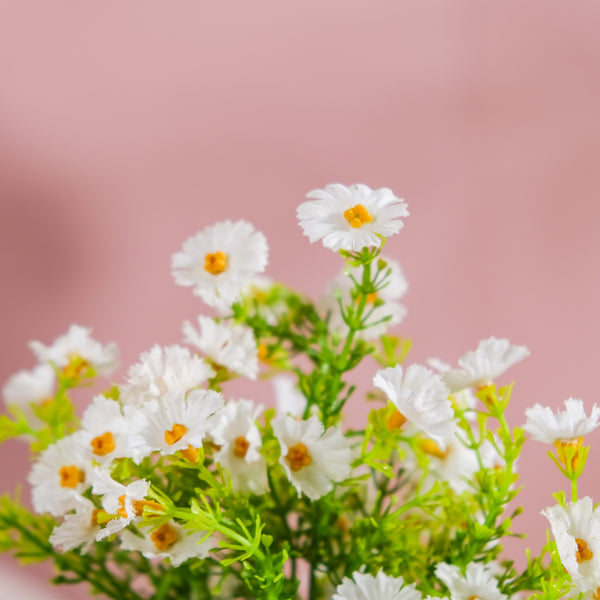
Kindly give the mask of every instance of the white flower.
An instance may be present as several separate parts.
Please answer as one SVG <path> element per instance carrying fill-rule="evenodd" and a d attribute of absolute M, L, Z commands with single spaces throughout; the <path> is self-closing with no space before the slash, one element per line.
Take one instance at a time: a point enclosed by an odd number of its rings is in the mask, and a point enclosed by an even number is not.
<path fill-rule="evenodd" d="M 480 387 L 488 385 L 497 377 L 505 372 L 509 367 L 522 360 L 530 354 L 526 347 L 511 345 L 508 340 L 491 337 L 480 341 L 477 350 L 467 352 L 458 362 L 461 368 L 452 370 L 442 373 L 442 378 L 452 393 L 460 391 L 468 387 Z"/>
<path fill-rule="evenodd" d="M 129 531 L 124 531 L 121 536 L 121 548 L 128 550 L 141 552 L 146 559 L 158 558 L 162 559 L 169 558 L 173 566 L 177 566 L 192 557 L 201 558 L 207 558 L 214 542 L 209 538 L 202 541 L 206 534 L 202 532 L 191 533 L 172 520 L 149 532 L 144 532 L 141 537 Z"/>
<path fill-rule="evenodd" d="M 454 417 L 454 411 L 448 398 L 449 392 L 439 376 L 421 365 L 413 364 L 404 371 L 401 364 L 378 371 L 373 380 L 374 385 L 383 391 L 396 407 L 402 417 L 409 421 L 431 438 L 440 446 L 441 450 L 445 450 L 445 441 L 454 435 L 456 424 Z"/>
<path fill-rule="evenodd" d="M 43 363 L 30 370 L 22 370 L 11 376 L 4 386 L 2 391 L 5 402 L 7 406 L 14 405 L 21 409 L 25 414 L 30 424 L 36 426 L 41 426 L 43 423 L 34 413 L 31 407 L 32 404 L 39 405 L 46 401 L 53 400 L 55 393 L 56 376 L 54 370 L 51 365 Z"/>
<path fill-rule="evenodd" d="M 256 380 L 259 369 L 258 358 L 258 348 L 253 332 L 249 327 L 242 325 L 235 325 L 219 324 L 213 319 L 206 317 L 198 316 L 199 331 L 194 328 L 193 324 L 187 321 L 183 325 L 184 341 L 197 348 L 209 357 L 211 361 L 234 372 Z"/>
<path fill-rule="evenodd" d="M 302 418 L 307 403 L 307 399 L 297 386 L 293 378 L 280 375 L 271 379 L 275 394 L 276 408 L 277 414 L 284 415 L 288 414 L 297 418 Z"/>
<path fill-rule="evenodd" d="M 464 416 L 467 420 L 472 421 L 476 420 L 477 416 L 475 409 L 477 405 L 477 398 L 472 389 L 471 388 L 467 388 L 461 391 L 451 394 L 450 399 L 455 409 L 465 410 Z M 428 358 L 426 362 L 433 370 L 439 373 L 444 373 L 451 370 L 451 366 L 438 358 Z"/>
<path fill-rule="evenodd" d="M 333 482 L 340 482 L 349 477 L 351 470 L 352 452 L 350 448 L 351 441 L 345 437 L 339 428 L 331 427 L 325 431 L 323 425 L 315 415 L 306 420 L 299 421 L 289 416 L 282 416 L 273 420 L 273 431 L 281 446 L 281 454 L 280 461 L 289 479 L 299 493 L 303 493 L 312 500 L 318 499 L 333 489 Z"/>
<path fill-rule="evenodd" d="M 193 450 L 202 446 L 202 442 L 206 435 L 213 430 L 217 422 L 215 414 L 223 406 L 223 399 L 221 394 L 212 390 L 192 390 L 187 396 L 183 393 L 169 393 L 164 395 L 162 402 L 148 402 L 145 406 L 134 413 L 131 419 L 131 434 L 130 443 L 135 461 L 158 450 L 163 455 L 171 455 L 178 451 Z"/>
<path fill-rule="evenodd" d="M 481 598 L 487 600 L 508 600 L 506 595 L 499 591 L 497 582 L 490 571 L 490 566 L 472 562 L 467 565 L 466 570 L 466 574 L 464 577 L 457 566 L 444 563 L 440 563 L 436 566 L 435 573 L 438 578 L 444 583 L 449 590 L 451 600 L 472 600 L 472 598 Z"/>
<path fill-rule="evenodd" d="M 230 221 L 221 222 L 206 228 L 184 242 L 182 250 L 172 255 L 172 272 L 176 283 L 183 286 L 193 286 L 194 294 L 200 296 L 206 304 L 222 309 L 229 307 L 235 302 L 248 280 L 256 274 L 264 271 L 268 262 L 268 246 L 263 234 L 255 230 L 250 223 L 241 220 L 234 223 Z"/>
<path fill-rule="evenodd" d="M 82 457 L 79 451 L 79 444 L 84 433 L 78 432 L 59 440 L 44 450 L 33 467 L 28 477 L 28 481 L 32 486 L 32 502 L 36 513 L 48 512 L 55 516 L 61 516 L 73 508 L 73 490 L 81 493 L 90 486 L 91 462 Z"/>
<path fill-rule="evenodd" d="M 263 442 L 255 422 L 262 410 L 261 406 L 257 407 L 249 400 L 241 399 L 228 402 L 220 412 L 218 422 L 211 435 L 213 440 L 220 448 L 215 455 L 215 460 L 228 470 L 231 478 L 234 491 L 250 492 L 256 494 L 265 494 L 268 490 L 267 467 L 265 458 L 259 453 Z"/>
<path fill-rule="evenodd" d="M 401 322 L 406 314 L 406 308 L 399 301 L 408 289 L 408 284 L 398 262 L 388 258 L 384 258 L 390 271 L 390 275 L 387 279 L 388 284 L 380 290 L 368 296 L 364 316 L 368 315 L 365 321 L 366 328 L 358 332 L 359 336 L 367 340 L 376 339 L 385 333 L 388 328 Z M 335 292 L 341 293 L 341 300 L 344 307 L 348 306 L 352 301 L 351 292 L 354 286 L 352 279 L 345 273 L 341 274 L 333 280 L 326 293 L 319 303 L 319 308 L 321 312 L 330 314 L 329 326 L 334 331 L 346 335 L 349 328 L 343 319 Z M 356 267 L 348 271 L 359 282 L 362 278 L 362 267 Z M 387 317 L 391 317 L 388 321 L 378 322 Z M 375 303 L 379 300 L 383 302 L 378 307 Z"/>
<path fill-rule="evenodd" d="M 403 226 L 401 218 L 409 215 L 406 203 L 395 197 L 392 191 L 386 188 L 374 190 L 363 184 L 357 184 L 347 187 L 340 184 L 329 184 L 322 190 L 314 190 L 308 193 L 306 197 L 315 199 L 302 203 L 297 210 L 297 217 L 305 235 L 309 237 L 311 244 L 321 238 L 324 246 L 335 251 L 342 249 L 357 251 L 369 246 L 380 247 L 382 237 L 388 237 L 398 232 Z"/>
<path fill-rule="evenodd" d="M 122 530 L 142 514 L 144 501 L 151 483 L 143 479 L 138 480 L 126 485 L 120 483 L 114 480 L 106 468 L 95 468 L 92 475 L 93 493 L 102 496 L 102 506 L 109 515 L 117 515 L 117 517 L 107 522 L 105 527 L 96 532 L 96 539 L 99 541 Z"/>
<path fill-rule="evenodd" d="M 215 373 L 205 361 L 196 355 L 192 355 L 188 349 L 177 345 L 166 347 L 156 345 L 148 352 L 143 353 L 140 357 L 140 362 L 131 366 L 127 374 L 127 384 L 121 388 L 121 399 L 127 404 L 140 406 L 151 399 L 160 399 L 165 392 L 185 392 L 202 384 L 210 378 L 214 377 Z"/>
<path fill-rule="evenodd" d="M 129 422 L 121 412 L 121 408 L 119 403 L 102 395 L 97 395 L 84 413 L 82 419 L 82 429 L 83 435 L 78 438 L 78 444 L 80 448 L 80 453 L 84 458 L 103 464 L 110 462 L 116 458 L 132 456 L 129 445 Z"/>
<path fill-rule="evenodd" d="M 550 407 L 544 407 L 537 403 L 533 407 L 526 409 L 527 423 L 522 428 L 532 435 L 534 439 L 546 443 L 554 443 L 558 441 L 573 441 L 583 437 L 599 427 L 598 419 L 600 419 L 600 407 L 594 404 L 590 417 L 586 416 L 582 400 L 570 398 L 564 401 L 565 410 L 554 413 Z"/>
<path fill-rule="evenodd" d="M 332 597 L 332 600 L 421 600 L 422 596 L 420 592 L 415 589 L 415 584 L 405 585 L 404 579 L 401 577 L 394 578 L 386 575 L 381 571 L 375 576 L 358 572 L 352 574 L 353 580 L 345 577 L 342 582 L 336 589 L 335 593 Z"/>
<path fill-rule="evenodd" d="M 561 561 L 574 583 L 580 591 L 584 592 L 597 589 L 600 585 L 600 508 L 594 508 L 592 499 L 587 496 L 577 501 L 567 504 L 566 508 L 558 504 L 541 512 L 549 521 Z"/>
<path fill-rule="evenodd" d="M 82 554 L 86 554 L 95 541 L 96 535 L 100 529 L 96 519 L 97 510 L 94 504 L 88 499 L 73 492 L 74 508 L 76 512 L 65 515 L 63 523 L 54 528 L 50 536 L 49 540 L 51 544 L 62 552 L 66 552 L 81 546 L 80 550 Z"/>
<path fill-rule="evenodd" d="M 31 349 L 41 362 L 50 362 L 61 368 L 67 367 L 74 359 L 82 360 L 83 364 L 79 366 L 80 370 L 83 366 L 92 366 L 98 374 L 107 375 L 115 371 L 118 363 L 118 349 L 115 343 L 111 343 L 104 346 L 90 336 L 91 330 L 77 325 L 71 325 L 67 333 L 57 338 L 52 345 L 47 346 L 38 341 L 31 341 L 29 345 Z"/>

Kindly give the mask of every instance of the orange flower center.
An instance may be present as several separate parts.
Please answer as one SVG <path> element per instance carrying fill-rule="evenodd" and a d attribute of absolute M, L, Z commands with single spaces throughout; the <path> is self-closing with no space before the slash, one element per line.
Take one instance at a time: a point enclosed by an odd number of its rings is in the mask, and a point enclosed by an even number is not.
<path fill-rule="evenodd" d="M 181 451 L 183 457 L 187 460 L 192 463 L 196 463 L 197 461 L 198 456 L 198 452 L 192 445 L 188 445 L 188 448 L 185 449 Z"/>
<path fill-rule="evenodd" d="M 78 484 L 85 481 L 85 473 L 74 465 L 70 466 L 64 466 L 59 470 L 60 480 L 60 485 L 63 487 L 72 488 L 76 488 Z"/>
<path fill-rule="evenodd" d="M 311 465 L 312 459 L 306 447 L 303 443 L 299 442 L 290 448 L 286 456 L 285 457 L 290 464 L 290 469 L 295 472 L 299 472 L 302 468 Z"/>
<path fill-rule="evenodd" d="M 406 423 L 407 419 L 399 410 L 393 410 L 395 411 L 391 414 L 386 423 L 386 427 L 390 432 L 400 428 Z"/>
<path fill-rule="evenodd" d="M 576 471 L 579 463 L 579 449 L 583 443 L 584 437 L 579 437 L 577 438 L 562 440 L 556 440 L 554 444 L 557 450 L 558 458 L 568 470 Z M 570 460 L 568 455 L 571 448 L 575 451 Z"/>
<path fill-rule="evenodd" d="M 442 451 L 438 444 L 434 440 L 429 439 L 421 441 L 420 446 L 421 450 L 427 454 L 436 457 L 440 459 L 444 459 L 448 455 L 448 451 Z"/>
<path fill-rule="evenodd" d="M 75 354 L 71 354 L 69 357 L 69 362 L 63 369 L 63 373 L 67 378 L 71 379 L 75 379 L 79 377 L 86 371 L 91 367 L 91 363 L 79 356 Z"/>
<path fill-rule="evenodd" d="M 249 448 L 250 444 L 247 439 L 243 436 L 238 436 L 234 441 L 234 447 L 233 452 L 236 457 L 240 458 L 244 458 Z"/>
<path fill-rule="evenodd" d="M 153 532 L 150 537 L 154 545 L 159 551 L 163 552 L 167 550 L 178 540 L 177 531 L 168 524 L 164 524 Z"/>
<path fill-rule="evenodd" d="M 576 559 L 578 563 L 581 563 L 593 559 L 593 552 L 589 549 L 584 539 L 576 538 L 575 540 L 577 544 Z"/>
<path fill-rule="evenodd" d="M 353 228 L 359 228 L 363 225 L 372 221 L 373 219 L 372 215 L 370 214 L 362 204 L 358 204 L 353 207 L 349 209 L 344 212 L 344 217 Z"/>
<path fill-rule="evenodd" d="M 165 431 L 164 437 L 165 441 L 168 445 L 172 445 L 179 441 L 188 430 L 186 426 L 181 424 L 175 423 L 170 431 L 169 430 Z"/>
<path fill-rule="evenodd" d="M 144 508 L 146 507 L 162 511 L 164 510 L 161 504 L 153 501 L 145 500 L 134 500 L 132 503 L 136 516 L 140 516 L 143 515 Z"/>
<path fill-rule="evenodd" d="M 93 454 L 99 456 L 103 456 L 113 451 L 116 447 L 113 434 L 110 432 L 106 432 L 100 436 L 95 437 L 91 442 L 92 450 Z"/>
<path fill-rule="evenodd" d="M 208 272 L 214 275 L 218 275 L 225 271 L 228 265 L 228 257 L 226 253 L 219 251 L 215 253 L 207 253 L 205 256 L 205 262 L 204 269 Z"/>

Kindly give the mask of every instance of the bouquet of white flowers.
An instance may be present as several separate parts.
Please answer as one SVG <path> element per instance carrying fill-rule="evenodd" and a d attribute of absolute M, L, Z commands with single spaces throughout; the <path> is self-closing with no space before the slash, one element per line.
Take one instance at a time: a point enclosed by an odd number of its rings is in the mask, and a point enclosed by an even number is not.
<path fill-rule="evenodd" d="M 511 429 L 504 416 L 514 387 L 496 387 L 493 381 L 530 352 L 493 336 L 459 359 L 457 369 L 433 360 L 428 365 L 405 364 L 411 343 L 387 332 L 405 316 L 401 299 L 407 288 L 399 263 L 381 254 L 386 239 L 401 230 L 408 206 L 389 190 L 336 184 L 311 192 L 296 213 L 307 237 L 338 253 L 345 265 L 322 301 L 315 302 L 283 285 L 259 278 L 269 260 L 265 237 L 246 221 L 217 223 L 192 236 L 171 259 L 175 283 L 189 287 L 220 315 L 183 323 L 183 345 L 154 346 L 127 370 L 124 381 L 95 396 L 78 420 L 69 393 L 115 371 L 118 348 L 95 341 L 87 328 L 74 326 L 50 345 L 30 342 L 39 366 L 12 376 L 3 389 L 9 413 L 0 417 L 0 440 L 19 436 L 29 443 L 36 458 L 28 478 L 33 512 L 9 495 L 0 500 L 0 549 L 12 551 L 23 561 L 53 560 L 58 572 L 54 583 L 89 582 L 92 591 L 119 600 L 195 600 L 217 598 L 372 600 L 415 600 L 428 598 L 498 600 L 528 595 L 532 598 L 600 598 L 600 514 L 590 498 L 577 498 L 577 484 L 590 449 L 582 444 L 585 435 L 597 427 L 600 411 L 595 405 L 588 418 L 580 400 L 567 399 L 563 413 L 537 405 L 527 411 L 527 425 Z M 513 535 L 513 520 L 523 509 L 506 509 L 519 492 L 515 467 L 527 431 L 535 439 L 556 446 L 549 454 L 570 484 L 568 502 L 565 493 L 555 493 L 556 505 L 545 510 L 554 538 L 519 566 L 502 555 L 502 539 Z M 351 371 L 366 358 L 373 363 L 372 411 L 356 429 L 344 423 L 344 408 L 355 391 Z M 266 409 L 247 399 L 228 396 L 228 381 L 242 377 L 274 382 L 278 407 Z"/>

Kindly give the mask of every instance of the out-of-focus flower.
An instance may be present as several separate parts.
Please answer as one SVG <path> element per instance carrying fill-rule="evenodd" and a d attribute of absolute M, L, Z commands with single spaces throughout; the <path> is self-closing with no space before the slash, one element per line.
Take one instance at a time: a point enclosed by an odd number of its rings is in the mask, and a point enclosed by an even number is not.
<path fill-rule="evenodd" d="M 442 373 L 442 378 L 452 393 L 458 392 L 468 387 L 481 387 L 491 384 L 494 379 L 505 372 L 509 367 L 529 356 L 529 350 L 523 346 L 514 346 L 506 339 L 497 339 L 491 336 L 489 339 L 481 340 L 476 350 L 467 352 L 458 362 L 460 369 L 453 369 Z"/>
<path fill-rule="evenodd" d="M 386 575 L 380 570 L 376 576 L 358 572 L 353 573 L 352 579 L 344 578 L 332 597 L 333 600 L 421 600 L 422 596 L 420 592 L 415 589 L 415 584 L 405 584 L 404 580 L 401 576 L 396 578 Z"/>
<path fill-rule="evenodd" d="M 293 378 L 280 375 L 272 378 L 272 382 L 275 393 L 275 398 L 277 410 L 277 414 L 282 415 L 290 415 L 297 418 L 302 418 L 306 406 L 307 400 L 297 386 Z"/>
<path fill-rule="evenodd" d="M 440 563 L 436 566 L 435 573 L 438 578 L 444 583 L 449 590 L 451 600 L 471 600 L 474 598 L 485 598 L 485 600 L 508 600 L 507 596 L 498 590 L 498 584 L 492 573 L 490 564 L 472 563 L 467 564 L 465 576 L 457 566 L 444 563 Z"/>
<path fill-rule="evenodd" d="M 340 482 L 349 477 L 351 470 L 352 451 L 350 447 L 351 443 L 337 427 L 331 427 L 325 431 L 323 425 L 316 416 L 301 421 L 289 416 L 273 419 L 273 431 L 281 446 L 281 454 L 280 461 L 289 479 L 299 493 L 303 493 L 312 500 L 318 499 L 333 489 L 333 482 Z"/>
<path fill-rule="evenodd" d="M 340 184 L 329 184 L 324 189 L 314 190 L 308 193 L 306 197 L 314 199 L 303 203 L 297 208 L 297 216 L 304 233 L 312 243 L 321 239 L 324 246 L 334 251 L 342 250 L 358 251 L 365 247 L 373 246 L 380 247 L 382 237 L 388 237 L 398 232 L 404 226 L 401 218 L 409 215 L 406 203 L 395 197 L 392 191 L 387 188 L 372 190 L 364 184 L 355 184 L 348 187 Z"/>
<path fill-rule="evenodd" d="M 225 221 L 206 228 L 184 242 L 182 250 L 172 255 L 172 272 L 176 283 L 183 286 L 193 286 L 193 293 L 201 297 L 206 304 L 221 309 L 229 308 L 238 298 L 240 291 L 244 288 L 251 277 L 264 271 L 268 262 L 268 245 L 263 234 L 255 230 L 251 223 L 241 220 L 235 222 Z"/>
<path fill-rule="evenodd" d="M 95 541 L 97 533 L 100 529 L 96 517 L 98 511 L 93 503 L 88 499 L 73 492 L 73 503 L 75 512 L 65 515 L 63 522 L 54 528 L 50 536 L 49 540 L 51 544 L 62 552 L 66 552 L 81 546 L 80 551 L 82 554 L 86 554 Z"/>
<path fill-rule="evenodd" d="M 217 366 L 222 366 L 233 372 L 253 379 L 257 377 L 259 368 L 258 359 L 258 348 L 256 340 L 252 331 L 249 327 L 241 325 L 225 325 L 216 323 L 214 319 L 208 317 L 198 316 L 199 330 L 196 330 L 192 323 L 186 321 L 183 325 L 184 341 L 200 350 Z"/>

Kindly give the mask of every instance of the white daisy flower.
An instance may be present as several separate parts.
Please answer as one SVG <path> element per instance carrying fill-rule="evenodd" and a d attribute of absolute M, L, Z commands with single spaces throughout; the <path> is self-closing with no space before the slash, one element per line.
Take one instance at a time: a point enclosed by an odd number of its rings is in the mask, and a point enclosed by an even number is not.
<path fill-rule="evenodd" d="M 85 411 L 82 418 L 82 431 L 84 435 L 80 436 L 78 442 L 80 446 L 80 453 L 84 458 L 103 464 L 109 463 L 116 458 L 132 456 L 129 445 L 129 422 L 121 412 L 121 408 L 119 403 L 102 395 L 97 395 Z"/>
<path fill-rule="evenodd" d="M 373 246 L 380 247 L 382 237 L 386 238 L 398 232 L 404 226 L 401 218 L 409 215 L 406 203 L 395 197 L 392 191 L 386 188 L 374 190 L 363 184 L 355 184 L 348 187 L 340 184 L 329 184 L 322 190 L 314 190 L 308 193 L 306 197 L 315 199 L 302 203 L 297 210 L 297 216 L 304 235 L 308 236 L 311 243 L 321 239 L 324 246 L 335 251 L 341 250 L 358 251 L 365 247 Z"/>
<path fill-rule="evenodd" d="M 341 482 L 350 476 L 352 459 L 351 440 L 345 437 L 339 428 L 331 427 L 325 431 L 323 425 L 315 415 L 306 420 L 300 421 L 288 416 L 282 416 L 272 420 L 273 431 L 281 446 L 281 456 L 279 461 L 282 465 L 287 475 L 299 494 L 303 493 L 313 501 L 333 490 L 333 482 Z"/>
<path fill-rule="evenodd" d="M 275 394 L 276 408 L 277 414 L 282 415 L 290 415 L 297 418 L 302 418 L 306 407 L 307 399 L 298 388 L 294 379 L 290 377 L 280 375 L 272 378 L 271 380 Z"/>
<path fill-rule="evenodd" d="M 164 347 L 155 344 L 149 352 L 142 353 L 140 361 L 129 368 L 126 378 L 127 382 L 121 389 L 121 400 L 126 404 L 141 406 L 147 401 L 161 398 L 165 392 L 186 392 L 202 384 L 215 375 L 214 371 L 203 359 L 190 353 L 189 349 L 176 345 Z"/>
<path fill-rule="evenodd" d="M 183 527 L 172 520 L 151 531 L 143 532 L 141 537 L 129 531 L 124 531 L 121 536 L 121 547 L 126 550 L 142 552 L 143 556 L 149 559 L 157 558 L 162 559 L 169 558 L 173 566 L 178 566 L 190 558 L 206 558 L 214 544 L 211 538 L 202 541 L 206 534 L 202 532 L 191 533 Z"/>
<path fill-rule="evenodd" d="M 440 563 L 436 566 L 435 573 L 438 578 L 446 585 L 450 592 L 450 600 L 471 600 L 474 598 L 485 598 L 485 600 L 508 600 L 507 596 L 501 593 L 496 580 L 492 574 L 489 565 L 485 565 L 472 562 L 467 565 L 465 576 L 457 566 L 444 563 Z"/>
<path fill-rule="evenodd" d="M 262 406 L 257 407 L 249 400 L 242 399 L 229 401 L 220 412 L 218 422 L 211 435 L 213 442 L 221 447 L 215 455 L 215 460 L 228 470 L 231 478 L 234 491 L 249 492 L 256 494 L 263 494 L 269 491 L 266 460 L 260 453 L 262 442 L 259 430 L 255 422 L 262 410 Z"/>
<path fill-rule="evenodd" d="M 38 341 L 31 341 L 28 345 L 41 362 L 50 362 L 61 368 L 66 368 L 73 363 L 75 372 L 68 374 L 76 376 L 87 367 L 92 366 L 98 374 L 107 375 L 115 371 L 118 365 L 118 349 L 115 343 L 103 345 L 91 337 L 91 329 L 72 324 L 67 333 L 57 338 L 52 345 L 47 346 Z"/>
<path fill-rule="evenodd" d="M 365 322 L 366 327 L 357 334 L 364 339 L 371 340 L 378 338 L 386 332 L 388 328 L 401 322 L 406 315 L 406 308 L 399 301 L 408 289 L 408 284 L 398 262 L 388 258 L 383 258 L 387 263 L 391 273 L 387 280 L 389 285 L 368 296 L 366 309 L 364 315 L 369 314 Z M 343 306 L 348 306 L 351 302 L 351 292 L 354 286 L 350 277 L 346 273 L 342 273 L 334 279 L 318 306 L 321 312 L 330 314 L 329 325 L 330 329 L 343 335 L 348 334 L 348 327 L 343 319 L 337 299 L 336 292 L 340 293 Z M 362 266 L 350 269 L 349 273 L 359 282 L 362 278 Z M 388 321 L 378 322 L 387 317 L 391 317 Z M 378 300 L 383 301 L 380 306 L 375 305 Z"/>
<path fill-rule="evenodd" d="M 580 592 L 585 592 L 597 589 L 600 585 L 600 507 L 594 508 L 592 499 L 587 496 L 577 501 L 567 504 L 566 508 L 558 504 L 541 512 L 550 522 L 551 529 L 556 542 L 557 548 L 562 563 Z"/>
<path fill-rule="evenodd" d="M 55 394 L 56 378 L 55 372 L 51 365 L 43 363 L 30 370 L 22 370 L 11 376 L 3 387 L 2 393 L 7 406 L 15 405 L 24 412 L 30 425 L 37 427 L 42 426 L 43 422 L 34 414 L 31 405 L 39 405 L 53 400 Z"/>
<path fill-rule="evenodd" d="M 458 361 L 461 369 L 453 369 L 442 373 L 442 378 L 452 393 L 460 391 L 468 387 L 483 387 L 490 384 L 497 377 L 502 374 L 511 366 L 522 360 L 530 354 L 529 350 L 523 346 L 514 346 L 506 339 L 498 339 L 492 337 L 480 341 L 477 350 L 468 352 Z"/>
<path fill-rule="evenodd" d="M 81 493 L 89 487 L 92 464 L 79 453 L 79 446 L 84 433 L 78 432 L 61 439 L 46 448 L 34 465 L 28 477 L 28 481 L 32 486 L 32 502 L 36 513 L 48 512 L 54 516 L 61 516 L 73 508 L 73 491 Z"/>
<path fill-rule="evenodd" d="M 80 552 L 83 554 L 87 553 L 96 540 L 96 535 L 100 529 L 96 518 L 98 511 L 93 503 L 88 499 L 73 492 L 74 504 L 74 508 L 75 512 L 65 515 L 64 520 L 61 524 L 54 528 L 49 539 L 50 543 L 61 552 L 66 552 L 81 546 Z"/>
<path fill-rule="evenodd" d="M 380 570 L 376 576 L 359 572 L 354 572 L 351 579 L 344 577 L 342 583 L 337 587 L 331 600 L 422 600 L 422 594 L 415 589 L 415 584 L 405 584 L 403 577 L 394 578 L 386 575 Z"/>
<path fill-rule="evenodd" d="M 148 481 L 141 479 L 125 485 L 114 480 L 106 468 L 95 468 L 92 475 L 93 494 L 102 496 L 102 507 L 110 515 L 117 515 L 117 517 L 107 522 L 105 526 L 96 533 L 96 540 L 99 541 L 122 530 L 142 515 L 144 505 L 159 506 L 149 501 L 145 501 L 150 485 Z"/>
<path fill-rule="evenodd" d="M 475 409 L 477 405 L 477 397 L 471 388 L 465 388 L 464 390 L 451 394 L 450 399 L 455 409 L 465 410 L 465 418 L 470 421 L 476 420 L 477 416 Z M 438 373 L 444 373 L 449 371 L 452 369 L 449 364 L 437 358 L 433 357 L 426 360 L 428 366 Z"/>
<path fill-rule="evenodd" d="M 454 419 L 454 411 L 448 398 L 449 392 L 439 376 L 421 365 L 413 364 L 404 371 L 403 367 L 399 365 L 378 371 L 373 380 L 374 385 L 383 391 L 396 407 L 400 415 L 400 421 L 409 421 L 437 443 L 441 450 L 445 450 L 445 441 L 453 436 L 456 429 L 456 423 Z"/>
<path fill-rule="evenodd" d="M 230 307 L 238 298 L 240 292 L 251 277 L 265 270 L 268 260 L 268 246 L 263 234 L 255 230 L 250 223 L 241 220 L 234 223 L 230 221 L 221 222 L 206 228 L 184 242 L 182 250 L 172 255 L 172 271 L 176 284 L 184 286 L 193 286 L 194 294 L 200 296 L 206 304 L 221 309 Z"/>
<path fill-rule="evenodd" d="M 133 414 L 131 421 L 131 434 L 130 443 L 135 461 L 158 450 L 163 455 L 171 455 L 178 451 L 188 451 L 193 455 L 196 448 L 200 447 L 207 434 L 212 432 L 218 420 L 216 414 L 223 405 L 223 398 L 221 394 L 212 390 L 192 390 L 187 396 L 183 393 L 168 393 L 164 395 L 161 403 L 150 402 Z"/>
<path fill-rule="evenodd" d="M 259 371 L 258 354 L 258 346 L 252 330 L 248 326 L 232 324 L 218 324 L 215 320 L 208 317 L 198 316 L 199 330 L 196 330 L 192 323 L 186 321 L 183 325 L 184 342 L 197 348 L 206 355 L 216 365 L 224 367 L 231 371 L 255 380 Z"/>

